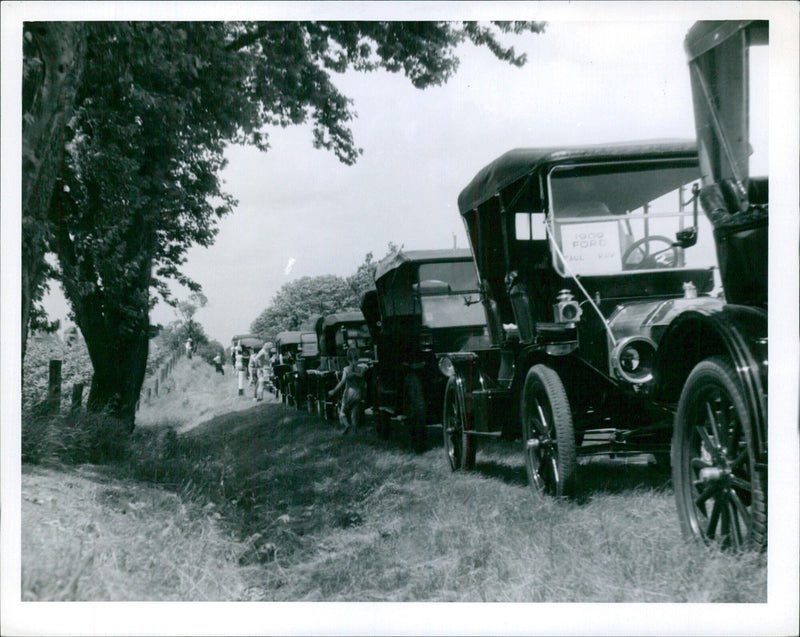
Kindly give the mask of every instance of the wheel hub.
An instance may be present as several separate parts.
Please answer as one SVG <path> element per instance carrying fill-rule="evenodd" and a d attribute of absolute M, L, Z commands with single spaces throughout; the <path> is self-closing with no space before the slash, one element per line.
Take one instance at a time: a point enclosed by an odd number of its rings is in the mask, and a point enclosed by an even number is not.
<path fill-rule="evenodd" d="M 700 482 L 707 484 L 715 482 L 720 482 L 730 477 L 731 473 L 729 468 L 718 467 L 708 467 L 700 470 L 698 475 Z"/>

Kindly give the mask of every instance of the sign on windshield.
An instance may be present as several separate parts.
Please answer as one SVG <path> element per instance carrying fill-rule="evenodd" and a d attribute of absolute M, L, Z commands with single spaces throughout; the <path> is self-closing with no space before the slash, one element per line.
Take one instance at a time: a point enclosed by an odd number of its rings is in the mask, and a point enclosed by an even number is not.
<path fill-rule="evenodd" d="M 558 249 L 554 255 L 555 268 L 563 275 L 611 275 L 623 272 L 661 269 L 706 268 L 716 266 L 716 254 L 711 229 L 704 215 L 699 216 L 699 240 L 694 247 L 684 249 L 676 245 L 676 233 L 692 225 L 692 186 L 699 181 L 699 170 L 694 162 L 654 161 L 616 164 L 567 166 L 557 167 L 549 174 L 551 208 L 550 227 Z"/>

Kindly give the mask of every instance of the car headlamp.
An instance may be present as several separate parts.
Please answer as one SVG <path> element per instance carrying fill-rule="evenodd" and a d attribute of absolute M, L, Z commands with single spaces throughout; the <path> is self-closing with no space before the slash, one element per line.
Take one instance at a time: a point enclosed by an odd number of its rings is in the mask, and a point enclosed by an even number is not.
<path fill-rule="evenodd" d="M 616 376 L 624 381 L 635 384 L 641 384 L 649 382 L 653 377 L 652 372 L 656 346 L 652 340 L 643 336 L 630 336 L 619 341 L 613 349 L 611 357 L 612 367 Z"/>

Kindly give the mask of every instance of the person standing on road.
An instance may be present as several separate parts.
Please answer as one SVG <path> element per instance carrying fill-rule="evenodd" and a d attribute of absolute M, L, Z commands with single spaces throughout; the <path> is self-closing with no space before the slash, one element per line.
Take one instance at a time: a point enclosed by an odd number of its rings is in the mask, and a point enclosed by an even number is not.
<path fill-rule="evenodd" d="M 185 345 L 185 349 L 187 357 L 187 358 L 191 360 L 192 356 L 192 349 L 193 349 L 191 336 L 186 341 Z"/>
<path fill-rule="evenodd" d="M 267 367 L 269 364 L 269 355 L 266 342 L 259 352 L 251 356 L 250 363 L 253 367 L 256 378 L 254 393 L 254 400 L 261 401 L 263 400 L 264 385 L 267 373 Z"/>
<path fill-rule="evenodd" d="M 251 386 L 255 387 L 257 382 L 257 372 L 255 358 L 255 354 L 251 351 L 249 354 L 247 363 L 248 377 L 248 381 Z"/>
<path fill-rule="evenodd" d="M 352 429 L 354 433 L 362 419 L 364 405 L 363 401 L 365 392 L 365 367 L 358 363 L 358 352 L 356 348 L 349 348 L 347 352 L 348 365 L 344 368 L 341 380 L 329 393 L 329 397 L 334 397 L 344 387 L 344 392 L 339 413 L 340 422 L 343 427 L 342 433 L 343 435 Z"/>
<path fill-rule="evenodd" d="M 213 361 L 215 365 L 215 371 L 223 375 L 224 377 L 224 371 L 222 363 L 222 357 L 219 353 L 214 357 Z"/>
<path fill-rule="evenodd" d="M 238 378 L 238 395 L 244 395 L 244 386 L 246 373 L 243 352 L 241 346 L 237 346 L 235 357 L 235 366 Z"/>

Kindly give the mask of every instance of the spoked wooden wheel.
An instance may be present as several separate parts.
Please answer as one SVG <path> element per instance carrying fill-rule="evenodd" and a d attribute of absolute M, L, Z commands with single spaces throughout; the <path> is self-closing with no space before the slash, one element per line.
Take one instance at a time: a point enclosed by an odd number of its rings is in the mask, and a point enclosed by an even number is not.
<path fill-rule="evenodd" d="M 679 516 L 684 534 L 727 549 L 737 550 L 748 547 L 765 549 L 767 540 L 766 476 L 755 468 L 755 452 L 748 410 L 731 364 L 724 358 L 714 357 L 699 363 L 690 374 L 682 391 L 676 415 L 672 451 L 672 473 Z"/>
<path fill-rule="evenodd" d="M 474 468 L 476 453 L 476 440 L 467 434 L 467 413 L 463 386 L 456 375 L 449 379 L 445 389 L 443 419 L 444 450 L 450 466 L 453 471 L 462 470 L 470 470 Z"/>
<path fill-rule="evenodd" d="M 577 464 L 575 441 L 571 412 L 564 387 L 557 373 L 547 366 L 539 364 L 532 367 L 527 373 L 521 399 L 522 431 L 526 468 L 530 484 L 536 491 L 556 496 L 566 496 L 572 492 Z"/>

